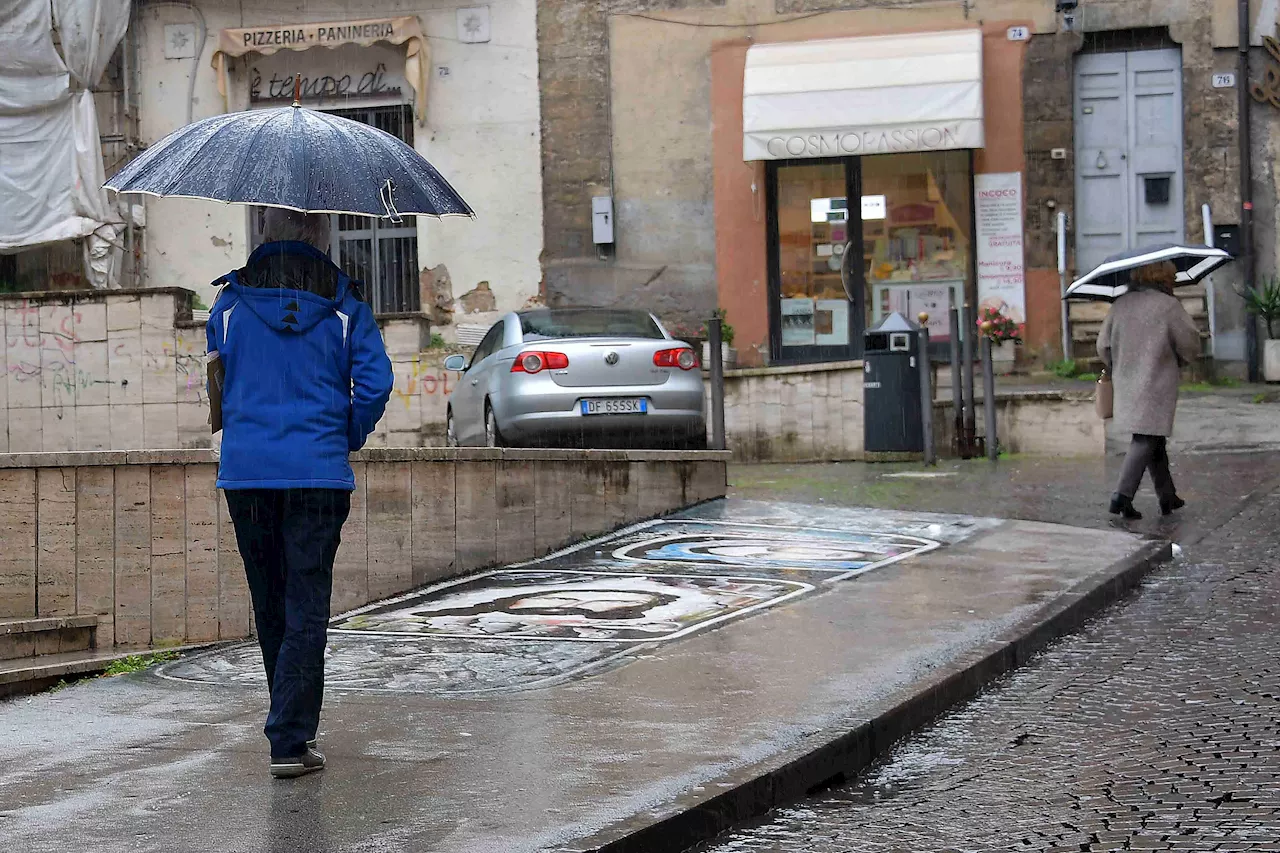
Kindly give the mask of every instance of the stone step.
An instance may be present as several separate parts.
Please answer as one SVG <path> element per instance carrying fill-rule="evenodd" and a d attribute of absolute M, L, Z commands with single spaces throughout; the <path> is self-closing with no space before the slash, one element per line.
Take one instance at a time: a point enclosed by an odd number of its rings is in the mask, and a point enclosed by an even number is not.
<path fill-rule="evenodd" d="M 106 650 L 87 650 L 48 654 L 20 659 L 0 660 L 0 700 L 33 693 L 52 687 L 60 681 L 99 674 L 108 669 L 113 662 L 135 656 L 150 655 L 160 650 L 147 648 L 115 649 Z M 216 644 L 197 644 L 169 648 L 163 650 L 181 653 L 204 649 Z"/>
<path fill-rule="evenodd" d="M 86 651 L 94 648 L 99 617 L 93 615 L 80 616 L 44 617 L 0 620 L 0 661 L 25 659 L 46 655 Z"/>

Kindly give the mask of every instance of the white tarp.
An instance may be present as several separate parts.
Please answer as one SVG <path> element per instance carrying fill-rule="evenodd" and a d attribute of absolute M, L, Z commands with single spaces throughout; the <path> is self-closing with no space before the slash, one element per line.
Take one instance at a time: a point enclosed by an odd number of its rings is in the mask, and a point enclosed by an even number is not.
<path fill-rule="evenodd" d="M 744 81 L 744 160 L 761 160 L 845 156 L 983 147 L 982 33 L 974 30 L 755 45 L 748 50 Z"/>
<path fill-rule="evenodd" d="M 129 23 L 129 0 L 54 0 L 65 58 L 59 56 L 53 44 L 53 16 L 49 0 L 0 0 L 0 252 L 12 252 L 46 243 L 86 237 L 86 274 L 97 287 L 110 286 L 114 277 L 112 245 L 118 243 L 119 220 L 101 187 L 105 180 L 94 96 L 88 89 L 96 85 Z M 84 89 L 72 91 L 72 74 Z"/>
<path fill-rule="evenodd" d="M 85 87 L 96 87 L 117 46 L 128 28 L 130 0 L 53 0 L 54 15 L 59 31 L 63 58 L 68 68 Z"/>

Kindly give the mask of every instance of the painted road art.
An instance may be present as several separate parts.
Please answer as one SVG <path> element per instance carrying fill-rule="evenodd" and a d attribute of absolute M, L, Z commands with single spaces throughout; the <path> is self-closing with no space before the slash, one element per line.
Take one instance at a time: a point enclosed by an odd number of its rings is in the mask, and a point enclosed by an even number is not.
<path fill-rule="evenodd" d="M 328 689 L 471 696 L 548 686 L 621 666 L 656 647 L 788 603 L 862 574 L 941 547 L 940 540 L 894 532 L 894 524 L 881 519 L 859 531 L 854 513 L 823 519 L 824 526 L 714 518 L 675 518 L 646 523 L 560 551 L 542 559 L 433 586 L 338 617 L 331 624 L 326 673 Z M 211 684 L 261 687 L 264 681 L 257 646 L 249 644 L 186 658 L 160 668 L 160 677 Z M 946 540 L 964 537 L 963 523 L 948 532 L 934 522 L 923 529 L 949 533 Z M 917 531 L 921 524 L 900 525 Z"/>
<path fill-rule="evenodd" d="M 706 576 L 554 571 L 510 570 L 485 574 L 447 587 L 431 589 L 417 596 L 337 621 L 335 630 L 458 638 L 606 642 L 648 642 L 675 639 L 711 625 L 811 592 L 811 585 L 792 581 Z"/>

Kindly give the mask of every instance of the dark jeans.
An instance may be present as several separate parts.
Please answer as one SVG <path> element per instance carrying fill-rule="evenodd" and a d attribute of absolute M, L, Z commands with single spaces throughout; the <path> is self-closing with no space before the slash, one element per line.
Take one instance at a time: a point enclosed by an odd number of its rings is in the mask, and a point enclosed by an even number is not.
<path fill-rule="evenodd" d="M 1159 499 L 1166 502 L 1170 501 L 1177 495 L 1170 469 L 1166 437 L 1134 434 L 1123 464 L 1117 491 L 1122 496 L 1131 499 L 1136 495 L 1145 471 L 1150 471 L 1153 486 Z"/>
<path fill-rule="evenodd" d="M 350 509 L 350 492 L 330 489 L 276 489 L 268 490 L 226 490 L 225 494 L 250 588 L 256 625 L 272 702 L 264 731 L 270 742 L 273 759 L 303 755 L 306 742 L 316 736 L 323 698 L 324 659 L 334 563 L 342 528 Z"/>

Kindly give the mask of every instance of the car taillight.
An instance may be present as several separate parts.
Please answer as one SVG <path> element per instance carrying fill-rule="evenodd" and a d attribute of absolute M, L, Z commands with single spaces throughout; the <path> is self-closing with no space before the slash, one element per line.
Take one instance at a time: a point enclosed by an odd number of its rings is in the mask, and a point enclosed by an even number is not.
<path fill-rule="evenodd" d="M 565 354 L 557 352 L 527 352 L 520 355 L 512 365 L 511 372 L 520 373 L 536 374 L 544 370 L 555 370 L 566 369 L 569 365 L 569 359 Z"/>
<path fill-rule="evenodd" d="M 654 355 L 654 365 L 660 367 L 677 367 L 683 370 L 688 371 L 700 367 L 700 361 L 697 355 L 692 349 L 684 348 L 677 348 L 658 351 Z"/>

